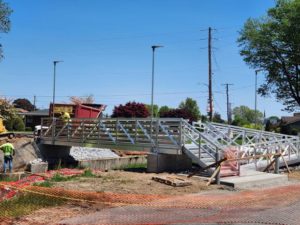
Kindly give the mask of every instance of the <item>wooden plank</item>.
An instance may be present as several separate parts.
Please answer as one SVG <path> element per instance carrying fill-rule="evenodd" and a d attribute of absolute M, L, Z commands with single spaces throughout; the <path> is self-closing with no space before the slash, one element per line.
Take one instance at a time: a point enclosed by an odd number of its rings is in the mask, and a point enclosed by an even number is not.
<path fill-rule="evenodd" d="M 212 175 L 209 179 L 206 185 L 209 186 L 211 183 L 214 177 L 219 173 L 221 169 L 221 165 L 219 165 L 216 169 Z"/>
<path fill-rule="evenodd" d="M 282 158 L 288 171 L 288 173 L 292 173 L 291 172 L 289 168 L 288 164 L 283 155 L 281 155 Z"/>
<path fill-rule="evenodd" d="M 188 186 L 192 185 L 192 183 L 181 178 L 168 176 L 166 177 L 160 177 L 156 176 L 151 178 L 153 179 L 151 180 L 154 180 L 158 182 L 162 183 L 175 187 L 179 187 Z"/>

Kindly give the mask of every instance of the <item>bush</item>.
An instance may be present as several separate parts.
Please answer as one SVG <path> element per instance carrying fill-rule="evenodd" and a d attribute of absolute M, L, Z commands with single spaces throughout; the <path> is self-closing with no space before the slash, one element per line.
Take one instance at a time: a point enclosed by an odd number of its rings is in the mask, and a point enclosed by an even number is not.
<path fill-rule="evenodd" d="M 12 130 L 17 131 L 24 131 L 25 129 L 25 125 L 23 121 L 19 116 L 14 116 L 16 117 L 11 117 L 7 119 L 4 123 L 5 126 L 7 130 L 12 131 Z"/>
<path fill-rule="evenodd" d="M 13 130 L 20 131 L 24 131 L 25 129 L 25 125 L 23 121 L 20 117 L 17 117 L 14 119 Z"/>
<path fill-rule="evenodd" d="M 25 131 L 32 131 L 32 128 L 31 127 L 27 127 L 26 126 Z"/>
<path fill-rule="evenodd" d="M 164 118 L 179 118 L 188 119 L 189 121 L 190 122 L 198 120 L 194 117 L 193 116 L 187 109 L 172 109 L 168 111 L 162 113 L 161 117 Z"/>
<path fill-rule="evenodd" d="M 119 117 L 132 118 L 136 117 L 137 118 L 144 118 L 149 117 L 150 114 L 146 107 L 146 105 L 142 103 L 130 102 L 129 102 L 124 105 L 115 106 L 113 112 L 112 117 Z"/>

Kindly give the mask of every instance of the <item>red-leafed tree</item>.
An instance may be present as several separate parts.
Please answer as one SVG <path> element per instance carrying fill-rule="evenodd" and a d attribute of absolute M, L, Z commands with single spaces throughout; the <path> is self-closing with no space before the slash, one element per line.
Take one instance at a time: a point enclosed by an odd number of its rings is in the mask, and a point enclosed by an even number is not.
<path fill-rule="evenodd" d="M 28 99 L 22 98 L 18 98 L 20 99 L 17 99 L 13 101 L 13 105 L 17 108 L 20 108 L 28 111 L 32 111 L 34 110 L 34 106 Z"/>
<path fill-rule="evenodd" d="M 115 106 L 112 115 L 112 117 L 121 117 L 130 118 L 134 117 L 141 118 L 145 118 L 150 116 L 150 114 L 145 104 L 141 103 L 131 102 L 129 102 L 124 105 Z"/>
<path fill-rule="evenodd" d="M 197 121 L 197 117 L 196 119 L 187 109 L 183 108 L 182 109 L 178 108 L 176 109 L 172 109 L 168 111 L 164 112 L 160 115 L 160 117 L 165 118 L 180 118 L 187 119 L 190 121 L 188 122 Z"/>

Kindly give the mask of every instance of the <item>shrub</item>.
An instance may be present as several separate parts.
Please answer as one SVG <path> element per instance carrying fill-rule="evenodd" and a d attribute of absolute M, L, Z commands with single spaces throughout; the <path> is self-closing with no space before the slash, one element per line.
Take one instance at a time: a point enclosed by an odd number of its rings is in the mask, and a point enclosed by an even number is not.
<path fill-rule="evenodd" d="M 162 113 L 161 117 L 164 118 L 179 118 L 188 119 L 189 121 L 190 122 L 198 120 L 194 117 L 193 116 L 188 110 L 184 109 L 172 109 L 168 111 Z"/>
<path fill-rule="evenodd" d="M 130 118 L 134 117 L 141 118 L 145 118 L 149 116 L 150 114 L 146 107 L 146 105 L 142 103 L 130 102 L 129 102 L 124 105 L 115 106 L 113 112 L 112 117 L 121 117 Z"/>

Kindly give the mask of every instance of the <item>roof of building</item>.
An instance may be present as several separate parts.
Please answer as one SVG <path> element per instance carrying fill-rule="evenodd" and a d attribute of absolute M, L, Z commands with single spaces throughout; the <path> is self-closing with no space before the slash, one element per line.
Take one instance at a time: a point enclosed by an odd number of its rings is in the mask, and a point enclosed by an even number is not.
<path fill-rule="evenodd" d="M 38 110 L 29 112 L 19 113 L 19 115 L 32 116 L 49 116 L 49 109 L 41 109 L 43 110 Z"/>
<path fill-rule="evenodd" d="M 300 120 L 300 114 L 298 113 L 294 113 L 294 116 L 286 116 L 281 118 L 282 123 L 285 125 L 291 124 L 297 122 L 299 122 Z"/>

